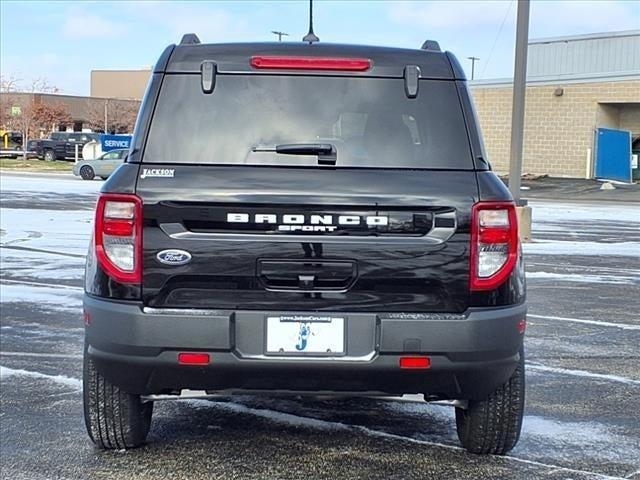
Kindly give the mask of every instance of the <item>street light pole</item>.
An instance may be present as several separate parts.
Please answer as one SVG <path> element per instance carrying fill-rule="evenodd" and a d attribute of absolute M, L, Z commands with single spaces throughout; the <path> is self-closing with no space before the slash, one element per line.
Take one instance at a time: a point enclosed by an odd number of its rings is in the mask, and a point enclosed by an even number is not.
<path fill-rule="evenodd" d="M 523 139 L 525 108 L 527 55 L 530 0 L 518 0 L 517 17 L 515 62 L 514 73 L 512 116 L 510 152 L 509 188 L 516 203 L 520 204 L 521 177 L 522 173 Z"/>
<path fill-rule="evenodd" d="M 471 59 L 471 80 L 474 80 L 475 75 L 475 62 L 479 60 L 479 58 L 478 57 L 470 56 L 472 57 L 467 57 L 470 61 Z"/>

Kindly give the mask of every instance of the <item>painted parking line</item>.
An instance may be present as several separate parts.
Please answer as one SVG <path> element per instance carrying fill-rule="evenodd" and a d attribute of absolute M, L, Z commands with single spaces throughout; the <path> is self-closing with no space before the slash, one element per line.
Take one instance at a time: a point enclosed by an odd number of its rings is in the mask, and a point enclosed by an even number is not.
<path fill-rule="evenodd" d="M 534 363 L 527 362 L 526 366 L 527 370 L 546 372 L 594 379 L 612 382 L 627 384 L 627 385 L 640 386 L 640 380 L 636 380 L 626 377 L 616 375 L 597 373 L 583 370 L 569 369 L 557 367 L 552 367 Z"/>
<path fill-rule="evenodd" d="M 51 250 L 29 247 L 20 246 L 14 245 L 9 245 L 3 244 L 5 245 L 0 245 L 0 248 L 13 250 L 33 252 L 44 253 L 54 255 L 64 256 L 74 258 L 84 259 L 85 255 L 71 253 Z"/>
<path fill-rule="evenodd" d="M 632 324 L 602 321 L 567 317 L 551 316 L 542 315 L 536 314 L 532 314 L 528 313 L 527 316 L 529 318 L 536 318 L 540 319 L 549 320 L 561 321 L 585 324 L 598 326 L 605 327 L 617 328 L 625 330 L 640 330 L 640 325 L 636 324 Z"/>
<path fill-rule="evenodd" d="M 29 352 L 3 351 L 0 351 L 0 356 L 13 357 L 35 357 L 52 358 L 75 359 L 82 359 L 84 355 L 80 354 L 74 354 L 52 353 Z"/>
<path fill-rule="evenodd" d="M 4 278 L 0 278 L 0 283 L 16 284 L 21 285 L 26 285 L 42 287 L 55 288 L 59 288 L 78 291 L 84 291 L 84 287 L 79 287 L 67 285 L 59 284 L 38 282 L 17 280 L 13 280 Z"/>

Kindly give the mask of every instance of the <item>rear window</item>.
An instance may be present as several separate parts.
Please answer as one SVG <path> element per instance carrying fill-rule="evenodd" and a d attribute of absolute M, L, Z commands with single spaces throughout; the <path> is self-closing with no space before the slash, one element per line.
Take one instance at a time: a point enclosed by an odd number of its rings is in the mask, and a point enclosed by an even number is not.
<path fill-rule="evenodd" d="M 151 163 L 174 163 L 303 166 L 317 166 L 317 156 L 283 154 L 272 151 L 277 145 L 315 143 L 332 144 L 337 152 L 336 167 L 472 169 L 473 165 L 465 126 L 455 84 L 449 81 L 421 80 L 418 98 L 406 98 L 403 79 L 250 75 L 218 75 L 213 94 L 203 94 L 199 75 L 165 75 L 151 125 L 143 161 Z"/>

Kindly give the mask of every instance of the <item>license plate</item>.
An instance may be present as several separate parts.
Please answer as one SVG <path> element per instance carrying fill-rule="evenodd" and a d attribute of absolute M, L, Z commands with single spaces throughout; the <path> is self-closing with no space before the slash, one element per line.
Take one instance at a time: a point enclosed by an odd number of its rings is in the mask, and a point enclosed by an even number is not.
<path fill-rule="evenodd" d="M 345 317 L 314 315 L 291 315 L 287 316 L 275 316 L 267 317 L 266 354 L 291 354 L 303 355 L 307 354 L 324 355 L 344 355 Z"/>

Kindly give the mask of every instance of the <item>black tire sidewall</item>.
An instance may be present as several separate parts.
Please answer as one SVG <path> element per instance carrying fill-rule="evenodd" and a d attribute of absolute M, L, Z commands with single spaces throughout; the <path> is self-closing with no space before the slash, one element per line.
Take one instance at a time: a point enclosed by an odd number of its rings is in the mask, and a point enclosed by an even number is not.
<path fill-rule="evenodd" d="M 82 179 L 87 180 L 93 180 L 95 177 L 95 173 L 92 167 L 88 165 L 85 165 L 80 168 L 80 172 L 79 172 Z"/>
<path fill-rule="evenodd" d="M 153 402 L 142 403 L 140 395 L 126 393 L 111 383 L 101 375 L 85 344 L 83 371 L 83 403 L 85 426 L 91 440 L 100 448 L 107 449 L 136 448 L 143 444 L 150 429 L 153 406 Z"/>

